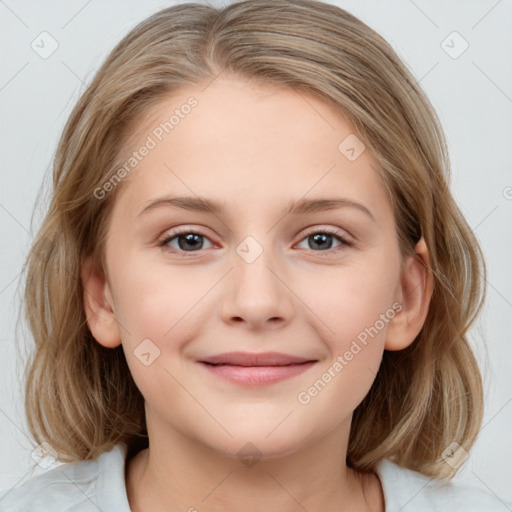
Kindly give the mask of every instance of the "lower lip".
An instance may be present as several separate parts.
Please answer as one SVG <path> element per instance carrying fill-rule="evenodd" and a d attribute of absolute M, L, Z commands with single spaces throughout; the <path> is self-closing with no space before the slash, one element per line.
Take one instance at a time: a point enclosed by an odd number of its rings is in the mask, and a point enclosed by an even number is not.
<path fill-rule="evenodd" d="M 210 372 L 219 377 L 238 384 L 254 386 L 270 384 L 284 380 L 300 374 L 304 372 L 315 364 L 315 360 L 305 363 L 280 366 L 247 366 L 225 365 L 213 365 L 201 362 L 200 364 Z"/>

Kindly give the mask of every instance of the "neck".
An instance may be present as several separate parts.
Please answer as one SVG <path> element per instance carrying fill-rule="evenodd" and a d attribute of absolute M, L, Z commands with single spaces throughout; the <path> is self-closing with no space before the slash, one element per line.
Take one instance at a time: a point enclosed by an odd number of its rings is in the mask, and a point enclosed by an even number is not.
<path fill-rule="evenodd" d="M 158 510 L 164 512 L 188 511 L 193 512 L 236 510 L 247 512 L 259 512 L 263 510 L 279 510 L 283 512 L 313 511 L 334 512 L 353 512 L 384 511 L 381 485 L 376 475 L 359 473 L 345 465 L 346 454 L 347 428 L 335 429 L 326 437 L 309 446 L 280 457 L 242 460 L 220 453 L 214 449 L 174 431 L 161 437 L 155 429 L 153 437 L 148 424 L 150 445 L 126 463 L 126 484 L 129 503 L 133 512 L 144 512 L 148 510 Z"/>

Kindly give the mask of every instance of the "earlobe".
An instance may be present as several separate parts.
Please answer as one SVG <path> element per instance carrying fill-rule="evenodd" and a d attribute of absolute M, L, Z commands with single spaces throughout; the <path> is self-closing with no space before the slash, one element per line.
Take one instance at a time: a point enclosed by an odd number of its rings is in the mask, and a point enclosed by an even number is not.
<path fill-rule="evenodd" d="M 104 274 L 98 271 L 90 257 L 83 262 L 81 270 L 81 279 L 84 291 L 83 301 L 88 325 L 94 338 L 102 345 L 108 348 L 114 348 L 121 344 L 120 332 L 113 307 L 113 302 L 109 286 Z"/>
<path fill-rule="evenodd" d="M 412 344 L 422 328 L 426 319 L 433 290 L 433 275 L 430 266 L 429 252 L 423 237 L 418 242 L 415 248 L 415 254 L 409 257 L 405 262 L 401 277 L 398 300 L 402 306 L 402 310 L 390 321 L 386 335 L 385 350 L 401 350 Z"/>

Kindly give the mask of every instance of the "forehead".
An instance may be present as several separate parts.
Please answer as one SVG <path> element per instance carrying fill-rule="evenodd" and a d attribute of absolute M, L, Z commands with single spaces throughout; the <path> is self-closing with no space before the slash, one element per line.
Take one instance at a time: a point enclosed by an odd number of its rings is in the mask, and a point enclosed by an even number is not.
<path fill-rule="evenodd" d="M 247 208 L 281 199 L 297 199 L 309 195 L 341 194 L 369 202 L 385 201 L 383 186 L 378 175 L 376 161 L 355 134 L 351 125 L 333 106 L 310 93 L 272 85 L 263 85 L 230 79 L 218 79 L 206 87 L 189 87 L 181 89 L 159 101 L 137 123 L 127 146 L 130 153 L 146 145 L 152 147 L 131 172 L 122 194 L 140 209 L 147 200 L 168 192 L 177 195 L 194 195 L 221 200 L 253 200 L 254 204 L 244 204 Z"/>

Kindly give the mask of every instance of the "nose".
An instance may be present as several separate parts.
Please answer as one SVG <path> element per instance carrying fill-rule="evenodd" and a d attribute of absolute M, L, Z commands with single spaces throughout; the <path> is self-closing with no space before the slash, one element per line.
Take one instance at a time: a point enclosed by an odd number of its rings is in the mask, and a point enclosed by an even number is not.
<path fill-rule="evenodd" d="M 267 328 L 282 327 L 291 321 L 294 311 L 292 299 L 294 295 L 287 283 L 286 271 L 270 255 L 270 251 L 260 250 L 260 254 L 254 259 L 254 246 L 244 253 L 244 247 L 241 243 L 232 259 L 232 269 L 226 278 L 221 310 L 222 319 L 228 323 L 243 323 L 247 328 L 253 330 Z"/>

